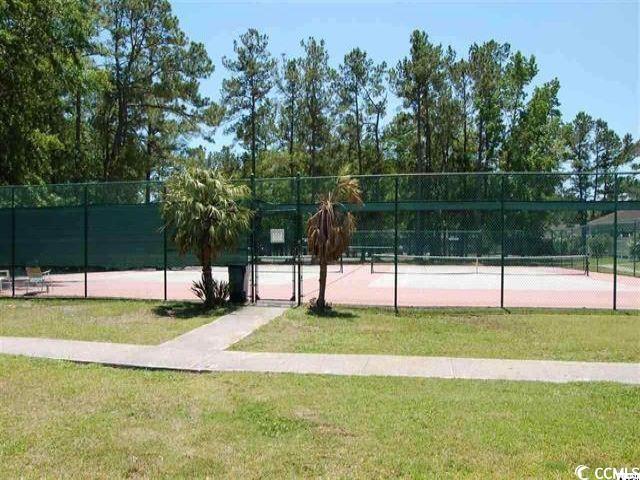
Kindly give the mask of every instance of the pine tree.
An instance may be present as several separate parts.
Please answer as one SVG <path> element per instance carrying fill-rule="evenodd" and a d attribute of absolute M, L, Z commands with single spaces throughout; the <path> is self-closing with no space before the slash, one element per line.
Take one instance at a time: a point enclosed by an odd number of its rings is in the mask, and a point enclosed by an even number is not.
<path fill-rule="evenodd" d="M 271 112 L 266 100 L 268 95 L 274 84 L 274 79 L 276 64 L 268 50 L 268 37 L 254 29 L 250 29 L 245 33 L 241 35 L 239 41 L 234 40 L 234 51 L 236 56 L 232 59 L 223 57 L 223 65 L 232 73 L 231 77 L 223 80 L 223 102 L 227 119 L 232 124 L 227 131 L 236 133 L 237 138 L 249 149 L 251 157 L 251 173 L 256 174 L 256 161 L 259 139 L 259 126 Z"/>

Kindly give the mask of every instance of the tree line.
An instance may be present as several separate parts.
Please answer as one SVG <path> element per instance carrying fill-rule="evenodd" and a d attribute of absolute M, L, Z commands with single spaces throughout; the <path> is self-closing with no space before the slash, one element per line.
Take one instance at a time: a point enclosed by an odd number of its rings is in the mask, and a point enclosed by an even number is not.
<path fill-rule="evenodd" d="M 572 121 L 562 122 L 557 78 L 540 83 L 536 59 L 495 40 L 474 44 L 463 54 L 433 41 L 425 32 L 417 30 L 410 35 L 407 54 L 393 63 L 376 62 L 363 50 L 355 47 L 333 68 L 325 41 L 311 37 L 300 41 L 300 56 L 276 55 L 270 51 L 268 36 L 252 28 L 233 40 L 233 55 L 220 59 L 225 75 L 218 100 L 202 95 L 200 83 L 214 72 L 214 64 L 203 44 L 188 40 L 167 0 L 42 0 L 35 2 L 8 0 L 0 3 L 0 184 L 162 179 L 179 166 L 192 163 L 215 167 L 233 176 L 271 176 L 470 171 L 551 171 L 563 168 L 595 174 L 573 186 L 586 199 L 610 195 L 612 172 L 636 167 L 639 147 L 630 134 L 620 136 L 603 121 L 581 111 Z M 211 152 L 196 146 L 196 139 L 211 140 L 219 128 L 234 138 L 234 144 Z"/>

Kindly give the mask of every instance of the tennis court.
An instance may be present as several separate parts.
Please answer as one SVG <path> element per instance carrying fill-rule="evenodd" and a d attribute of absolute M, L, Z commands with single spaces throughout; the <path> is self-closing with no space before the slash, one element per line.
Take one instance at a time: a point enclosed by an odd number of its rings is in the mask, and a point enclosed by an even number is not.
<path fill-rule="evenodd" d="M 614 275 L 586 271 L 583 267 L 584 258 L 556 259 L 542 257 L 535 260 L 549 265 L 534 264 L 533 259 L 506 259 L 503 278 L 500 266 L 495 265 L 495 258 L 479 262 L 475 259 L 448 259 L 446 265 L 440 258 L 434 263 L 399 262 L 397 278 L 394 272 L 394 264 L 389 262 L 370 264 L 344 264 L 342 273 L 337 267 L 329 269 L 327 295 L 333 302 L 349 304 L 386 305 L 393 304 L 395 282 L 397 281 L 397 301 L 399 306 L 433 307 L 442 306 L 478 306 L 495 307 L 501 305 L 501 292 L 504 288 L 504 307 L 597 308 L 612 308 Z M 640 278 L 618 276 L 617 281 L 618 308 L 640 309 Z M 303 294 L 308 299 L 317 294 L 318 267 L 303 267 Z"/>
<path fill-rule="evenodd" d="M 502 291 L 504 307 L 599 308 L 612 308 L 614 275 L 584 270 L 585 257 L 577 257 L 549 258 L 505 259 L 504 276 L 500 265 L 495 265 L 496 258 L 399 258 L 397 277 L 394 263 L 383 257 L 367 262 L 335 264 L 328 267 L 327 297 L 336 304 L 393 306 L 397 280 L 397 302 L 399 307 L 500 307 Z M 297 301 L 297 295 L 300 288 L 302 304 L 318 294 L 319 266 L 302 261 L 300 270 L 297 263 L 269 258 L 256 265 L 257 295 L 259 300 Z M 87 297 L 163 299 L 165 292 L 165 275 L 163 270 L 128 270 L 87 273 Z M 16 294 L 49 297 L 84 297 L 84 273 L 59 273 L 50 275 L 50 288 L 48 292 L 32 287 L 27 291 L 25 283 L 17 281 Z M 166 296 L 172 300 L 196 299 L 190 289 L 192 282 L 199 279 L 201 273 L 197 267 L 166 271 Z M 624 309 L 640 309 L 640 278 L 619 275 L 617 279 L 617 307 Z M 229 280 L 226 267 L 214 267 L 214 278 L 221 280 Z M 1 294 L 10 295 L 12 291 L 5 285 Z"/>

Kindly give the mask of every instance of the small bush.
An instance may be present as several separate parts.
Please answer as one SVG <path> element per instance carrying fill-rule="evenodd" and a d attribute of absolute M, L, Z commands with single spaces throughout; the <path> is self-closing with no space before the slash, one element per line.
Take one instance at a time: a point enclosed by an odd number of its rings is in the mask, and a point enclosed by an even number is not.
<path fill-rule="evenodd" d="M 313 297 L 315 298 L 311 298 L 307 306 L 309 312 L 313 314 L 316 314 L 324 312 L 329 312 L 333 309 L 330 303 L 326 302 L 323 306 L 319 306 L 317 302 L 317 298 Z"/>
<path fill-rule="evenodd" d="M 228 302 L 230 294 L 230 291 L 228 282 L 213 279 L 209 290 L 208 292 L 205 281 L 203 277 L 201 280 L 193 282 L 191 289 L 198 298 L 204 301 L 208 300 L 208 305 L 215 307 L 222 306 Z"/>

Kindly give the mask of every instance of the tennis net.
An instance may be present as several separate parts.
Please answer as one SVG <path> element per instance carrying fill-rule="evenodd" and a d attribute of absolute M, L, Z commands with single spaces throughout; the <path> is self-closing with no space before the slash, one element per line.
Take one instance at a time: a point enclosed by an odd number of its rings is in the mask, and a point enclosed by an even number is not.
<path fill-rule="evenodd" d="M 398 273 L 449 274 L 501 274 L 503 260 L 505 274 L 514 275 L 589 275 L 589 257 L 585 255 L 514 256 L 454 256 L 406 255 L 398 255 Z M 371 273 L 394 273 L 394 254 L 372 254 L 371 259 Z"/>
<path fill-rule="evenodd" d="M 260 272 L 268 272 L 279 273 L 283 271 L 291 271 L 295 265 L 298 265 L 298 258 L 295 256 L 275 256 L 257 256 L 256 259 L 255 264 L 261 267 Z M 310 255 L 302 255 L 300 259 L 300 264 L 303 266 L 318 265 L 317 261 Z M 331 265 L 335 265 L 341 274 L 343 271 L 343 261 L 341 257 L 338 261 L 331 263 Z"/>

